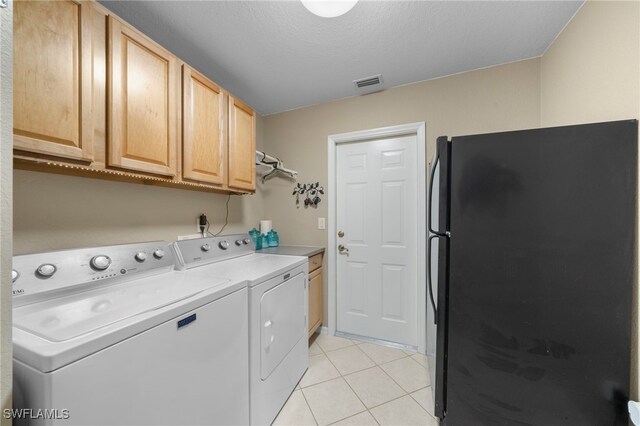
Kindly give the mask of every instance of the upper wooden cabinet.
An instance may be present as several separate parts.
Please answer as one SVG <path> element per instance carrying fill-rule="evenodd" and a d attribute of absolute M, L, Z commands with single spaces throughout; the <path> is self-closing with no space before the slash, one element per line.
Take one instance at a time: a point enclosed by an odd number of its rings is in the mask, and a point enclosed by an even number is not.
<path fill-rule="evenodd" d="M 92 10 L 90 4 L 71 1 L 15 1 L 14 6 L 14 26 L 13 41 L 14 45 L 13 68 L 14 114 L 14 148 L 19 150 L 89 162 L 93 159 L 92 124 L 91 20 Z"/>
<path fill-rule="evenodd" d="M 109 115 L 108 164 L 120 168 L 168 176 L 176 176 L 177 134 L 177 115 L 179 111 L 179 94 L 176 87 L 179 83 L 177 59 L 167 51 L 127 25 L 110 16 L 109 21 L 109 89 L 108 93 Z"/>
<path fill-rule="evenodd" d="M 251 191 L 255 191 L 255 112 L 249 107 L 231 96 L 229 96 L 229 146 L 228 150 L 229 160 L 228 183 L 229 188 Z"/>
<path fill-rule="evenodd" d="M 255 134 L 256 114 L 251 108 L 231 96 L 227 92 L 93 0 L 15 0 L 13 18 L 14 164 L 16 168 L 153 184 L 210 192 L 250 193 L 255 191 Z"/>
<path fill-rule="evenodd" d="M 226 185 L 227 151 L 227 106 L 225 100 L 225 95 L 221 88 L 187 65 L 183 65 L 183 115 L 182 119 L 183 133 L 183 167 L 182 174 L 183 178 L 219 185 Z"/>

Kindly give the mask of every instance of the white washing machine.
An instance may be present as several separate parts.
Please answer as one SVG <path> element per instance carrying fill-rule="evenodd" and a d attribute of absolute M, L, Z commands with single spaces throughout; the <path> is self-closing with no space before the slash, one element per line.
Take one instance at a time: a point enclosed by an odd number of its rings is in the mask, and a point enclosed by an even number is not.
<path fill-rule="evenodd" d="M 271 424 L 308 367 L 307 310 L 308 261 L 307 257 L 274 255 L 254 253 L 253 243 L 246 234 L 180 241 L 175 244 L 179 264 L 196 274 L 221 276 L 233 280 L 247 280 L 249 293 L 250 424 L 255 425 L 267 425 Z"/>
<path fill-rule="evenodd" d="M 14 406 L 22 416 L 16 423 L 55 425 L 180 425 L 190 424 L 245 425 L 249 422 L 248 401 L 248 292 L 245 282 L 213 277 L 196 277 L 174 270 L 174 254 L 166 242 L 147 243 L 55 252 L 14 257 L 13 288 Z"/>

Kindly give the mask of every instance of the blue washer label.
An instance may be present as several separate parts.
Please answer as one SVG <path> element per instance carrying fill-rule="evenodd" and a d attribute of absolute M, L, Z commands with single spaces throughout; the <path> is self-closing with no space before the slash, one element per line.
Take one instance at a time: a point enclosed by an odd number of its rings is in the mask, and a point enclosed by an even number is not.
<path fill-rule="evenodd" d="M 195 321 L 196 319 L 196 315 L 195 313 L 191 315 L 178 321 L 177 324 L 177 328 L 179 329 Z"/>

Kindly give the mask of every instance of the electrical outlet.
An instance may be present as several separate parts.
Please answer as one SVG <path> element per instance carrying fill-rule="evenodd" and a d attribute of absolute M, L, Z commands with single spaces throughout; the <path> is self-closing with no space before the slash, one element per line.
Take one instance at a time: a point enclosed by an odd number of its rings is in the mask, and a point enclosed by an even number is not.
<path fill-rule="evenodd" d="M 203 213 L 197 217 L 196 220 L 196 230 L 198 233 L 202 233 L 201 226 L 207 226 L 208 221 L 206 215 Z"/>
<path fill-rule="evenodd" d="M 326 219 L 323 217 L 319 217 L 318 220 L 318 225 L 317 225 L 319 230 L 325 230 L 326 228 Z"/>

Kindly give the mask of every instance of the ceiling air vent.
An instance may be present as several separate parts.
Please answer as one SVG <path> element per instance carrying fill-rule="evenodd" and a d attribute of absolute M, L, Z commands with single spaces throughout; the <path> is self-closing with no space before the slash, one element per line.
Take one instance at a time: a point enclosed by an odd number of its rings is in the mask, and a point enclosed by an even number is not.
<path fill-rule="evenodd" d="M 380 90 L 382 87 L 374 87 L 382 84 L 382 78 L 381 74 L 373 76 L 359 79 L 353 81 L 357 88 L 358 89 L 370 91 L 371 90 Z"/>

